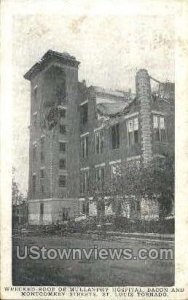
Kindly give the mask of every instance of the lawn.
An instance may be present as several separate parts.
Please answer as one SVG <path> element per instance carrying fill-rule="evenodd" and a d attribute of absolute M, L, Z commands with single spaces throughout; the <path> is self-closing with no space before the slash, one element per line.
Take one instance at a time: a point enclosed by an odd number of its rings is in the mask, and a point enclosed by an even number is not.
<path fill-rule="evenodd" d="M 44 246 L 48 249 L 52 248 L 56 249 L 71 248 L 85 248 L 87 249 L 95 247 L 99 248 L 132 248 L 135 254 L 141 248 L 172 248 L 174 244 L 162 244 L 165 242 L 156 243 L 137 240 L 133 240 L 129 238 L 108 237 L 108 238 L 89 237 L 85 235 L 73 234 L 65 237 L 59 236 L 14 236 L 13 241 L 13 285 L 27 285 L 31 286 L 37 285 L 86 286 L 172 286 L 174 283 L 174 260 L 126 260 L 122 258 L 119 260 L 95 260 L 93 257 L 89 260 L 85 259 L 79 260 L 63 260 L 59 258 L 52 260 L 48 259 L 44 260 L 43 259 L 33 260 L 28 257 L 23 260 L 19 260 L 16 255 L 16 246 L 19 245 L 22 250 L 24 246 Z"/>

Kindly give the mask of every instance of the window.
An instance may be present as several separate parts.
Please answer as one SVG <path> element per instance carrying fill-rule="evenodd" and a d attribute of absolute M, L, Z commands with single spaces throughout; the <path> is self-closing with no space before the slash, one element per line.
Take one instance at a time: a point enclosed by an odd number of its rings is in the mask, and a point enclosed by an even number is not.
<path fill-rule="evenodd" d="M 37 125 L 37 113 L 34 113 L 33 116 L 33 124 L 35 128 Z"/>
<path fill-rule="evenodd" d="M 44 203 L 40 203 L 40 216 L 43 217 L 44 211 Z"/>
<path fill-rule="evenodd" d="M 42 178 L 43 180 L 44 176 L 44 169 L 40 169 L 40 178 Z"/>
<path fill-rule="evenodd" d="M 40 154 L 41 163 L 45 162 L 44 161 L 44 152 L 42 150 Z"/>
<path fill-rule="evenodd" d="M 36 192 L 36 176 L 37 175 L 33 174 L 32 179 L 32 190 L 34 196 Z"/>
<path fill-rule="evenodd" d="M 59 142 L 59 151 L 62 152 L 66 152 L 66 143 L 64 142 Z"/>
<path fill-rule="evenodd" d="M 88 134 L 87 136 L 81 137 L 81 149 L 82 157 L 84 158 L 88 157 Z"/>
<path fill-rule="evenodd" d="M 115 125 L 111 127 L 111 131 L 112 145 L 112 149 L 116 149 L 119 148 L 120 141 L 119 134 L 119 124 L 115 124 Z"/>
<path fill-rule="evenodd" d="M 66 175 L 60 175 L 59 178 L 59 187 L 66 187 Z"/>
<path fill-rule="evenodd" d="M 89 202 L 84 202 L 82 206 L 82 213 L 88 215 L 89 213 Z"/>
<path fill-rule="evenodd" d="M 103 152 L 104 140 L 103 131 L 96 131 L 95 134 L 95 152 L 98 154 Z"/>
<path fill-rule="evenodd" d="M 64 108 L 60 110 L 59 114 L 60 118 L 65 118 L 66 116 L 66 108 L 65 110 Z"/>
<path fill-rule="evenodd" d="M 44 149 L 44 140 L 45 142 L 44 136 L 41 136 L 40 142 L 41 146 L 40 159 L 43 164 L 44 160 L 44 151 L 43 153 Z"/>
<path fill-rule="evenodd" d="M 43 136 L 42 135 L 40 140 L 41 144 L 41 149 L 45 148 L 44 147 L 45 137 Z"/>
<path fill-rule="evenodd" d="M 40 183 L 41 187 L 41 193 L 44 194 L 44 186 L 43 182 Z"/>
<path fill-rule="evenodd" d="M 62 134 L 66 134 L 66 126 L 61 124 L 60 125 L 60 133 Z"/>
<path fill-rule="evenodd" d="M 157 115 L 153 115 L 153 125 L 154 135 L 154 139 L 155 141 L 159 141 L 161 142 L 166 141 L 166 135 L 165 122 L 164 117 Z"/>
<path fill-rule="evenodd" d="M 68 221 L 70 218 L 70 208 L 62 208 L 62 220 L 64 221 Z"/>
<path fill-rule="evenodd" d="M 33 146 L 33 160 L 36 160 L 37 152 L 37 145 L 35 143 Z"/>
<path fill-rule="evenodd" d="M 56 86 L 56 97 L 58 104 L 59 105 L 63 105 L 61 104 L 66 102 L 66 94 L 65 81 L 60 85 Z"/>
<path fill-rule="evenodd" d="M 82 105 L 81 108 L 81 123 L 84 124 L 88 122 L 88 103 L 86 103 Z"/>
<path fill-rule="evenodd" d="M 89 189 L 89 170 L 85 170 L 87 171 L 82 171 L 81 174 L 81 179 L 80 181 L 81 185 L 80 187 L 81 193 L 84 193 L 88 191 Z"/>
<path fill-rule="evenodd" d="M 97 186 L 101 189 L 105 188 L 104 187 L 104 167 L 97 167 L 95 171 L 96 179 Z"/>
<path fill-rule="evenodd" d="M 61 169 L 65 169 L 66 167 L 66 160 L 64 159 L 60 159 L 59 162 L 59 168 Z"/>
<path fill-rule="evenodd" d="M 128 145 L 133 145 L 138 143 L 139 141 L 138 131 L 139 127 L 138 118 L 133 118 L 135 119 L 128 120 L 127 123 L 128 140 Z"/>
<path fill-rule="evenodd" d="M 35 102 L 37 100 L 38 88 L 36 85 L 33 90 L 33 94 Z"/>

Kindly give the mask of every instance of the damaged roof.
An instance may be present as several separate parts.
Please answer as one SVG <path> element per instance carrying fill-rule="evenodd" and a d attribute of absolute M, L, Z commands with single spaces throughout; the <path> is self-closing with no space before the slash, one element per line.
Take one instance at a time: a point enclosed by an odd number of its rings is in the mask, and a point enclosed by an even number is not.
<path fill-rule="evenodd" d="M 124 97 L 124 93 L 123 91 L 108 89 L 98 86 L 93 86 L 94 90 L 96 93 L 97 94 L 102 94 L 108 96 L 116 97 L 120 97 L 122 98 Z"/>
<path fill-rule="evenodd" d="M 80 62 L 76 60 L 76 58 L 68 53 L 66 52 L 61 53 L 56 51 L 50 50 L 49 49 L 37 63 L 36 63 L 25 73 L 24 78 L 28 80 L 30 80 L 46 67 L 50 62 L 55 60 L 55 61 L 63 63 L 69 65 L 73 66 L 78 67 L 78 66 Z"/>
<path fill-rule="evenodd" d="M 97 113 L 104 116 L 112 117 L 120 114 L 124 114 L 131 105 L 135 99 L 135 94 L 131 93 L 131 90 L 127 91 L 129 92 L 123 91 L 118 91 L 116 90 L 114 91 L 110 89 L 106 89 L 99 87 L 94 87 L 95 92 L 96 96 L 96 101 Z"/>
<path fill-rule="evenodd" d="M 131 107 L 133 103 L 134 101 L 135 103 L 135 99 L 130 99 L 129 101 L 119 102 L 121 101 L 114 103 L 101 103 L 97 104 L 97 112 L 102 115 L 111 117 L 122 114 L 126 113 Z"/>

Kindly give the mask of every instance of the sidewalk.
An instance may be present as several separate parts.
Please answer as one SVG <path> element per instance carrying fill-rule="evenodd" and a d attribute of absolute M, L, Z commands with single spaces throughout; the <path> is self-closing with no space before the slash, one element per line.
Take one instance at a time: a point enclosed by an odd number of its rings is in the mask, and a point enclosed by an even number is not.
<path fill-rule="evenodd" d="M 113 235 L 115 234 L 125 236 L 138 237 L 142 237 L 149 238 L 153 239 L 153 238 L 157 239 L 174 240 L 174 234 L 166 234 L 150 233 L 127 233 L 116 231 L 118 232 L 112 231 L 108 231 L 109 234 Z"/>
<path fill-rule="evenodd" d="M 174 242 L 175 236 L 174 238 L 174 234 L 167 234 L 149 233 L 140 233 L 142 232 L 129 233 L 118 231 L 106 231 L 106 234 L 110 236 L 123 237 L 137 240 L 154 241 L 158 241 Z M 99 234 L 99 231 L 95 230 L 96 231 L 88 231 L 87 233 L 95 234 Z"/>

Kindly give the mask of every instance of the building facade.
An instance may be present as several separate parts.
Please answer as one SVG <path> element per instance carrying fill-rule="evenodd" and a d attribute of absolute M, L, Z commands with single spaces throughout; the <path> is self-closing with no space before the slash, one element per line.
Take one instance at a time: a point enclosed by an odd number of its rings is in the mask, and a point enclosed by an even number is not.
<path fill-rule="evenodd" d="M 113 177 L 117 172 L 119 165 L 125 165 L 130 162 L 142 163 L 146 164 L 155 156 L 161 156 L 170 149 L 174 150 L 174 83 L 161 83 L 150 76 L 146 70 L 139 70 L 135 76 L 136 88 L 136 94 L 130 91 L 115 91 L 93 86 L 87 87 L 85 82 L 78 82 L 78 70 L 79 62 L 73 57 L 66 53 L 59 53 L 50 50 L 23 76 L 31 82 L 31 99 L 29 165 L 29 203 L 28 207 L 30 224 L 49 224 L 74 218 L 83 214 L 95 215 L 97 211 L 96 195 L 106 196 L 101 192 L 107 190 Z M 156 203 L 142 199 L 140 216 L 154 218 L 158 217 L 158 208 Z M 135 214 L 132 208 L 131 199 L 127 199 L 123 212 L 125 216 L 132 218 Z M 112 205 L 108 205 L 103 209 L 106 214 L 114 214 Z M 157 84 L 157 89 L 152 90 L 151 80 Z"/>

